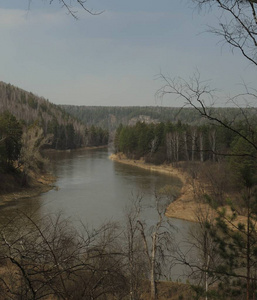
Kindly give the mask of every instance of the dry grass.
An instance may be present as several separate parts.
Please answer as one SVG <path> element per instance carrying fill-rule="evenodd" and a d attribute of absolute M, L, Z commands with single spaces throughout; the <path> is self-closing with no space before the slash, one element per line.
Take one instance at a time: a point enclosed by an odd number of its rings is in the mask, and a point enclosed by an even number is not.
<path fill-rule="evenodd" d="M 167 208 L 166 214 L 168 217 L 181 219 L 190 221 L 197 222 L 197 218 L 193 212 L 199 210 L 199 204 L 195 200 L 194 188 L 190 179 L 190 176 L 186 172 L 182 172 L 180 169 L 174 168 L 171 164 L 167 165 L 155 166 L 150 164 L 146 164 L 143 160 L 135 160 L 127 159 L 125 155 L 120 153 L 118 154 L 114 154 L 110 156 L 110 159 L 126 164 L 146 169 L 151 171 L 155 171 L 169 175 L 177 177 L 180 179 L 183 185 L 179 198 L 170 204 Z"/>
<path fill-rule="evenodd" d="M 217 216 L 217 212 L 208 205 L 201 200 L 202 195 L 209 192 L 210 188 L 208 186 L 207 182 L 203 182 L 202 177 L 201 180 L 189 173 L 191 172 L 185 168 L 176 168 L 170 164 L 163 165 L 157 166 L 145 163 L 144 160 L 137 160 L 127 159 L 124 154 L 118 153 L 110 156 L 110 159 L 122 163 L 142 168 L 149 170 L 167 174 L 168 175 L 175 176 L 179 178 L 183 184 L 181 191 L 180 196 L 167 207 L 166 214 L 167 217 L 180 219 L 185 220 L 192 222 L 199 222 L 199 212 L 201 212 L 201 215 L 208 215 L 213 219 Z M 246 223 L 246 217 L 240 214 L 234 222 Z M 226 207 L 228 214 L 230 213 L 229 207 Z"/>
<path fill-rule="evenodd" d="M 192 300 L 193 298 L 193 292 L 190 286 L 191 285 L 186 284 L 167 281 L 161 281 L 157 283 L 157 286 L 158 300 Z M 146 286 L 146 291 L 143 295 L 141 299 L 144 300 L 149 300 L 150 298 L 150 283 L 148 282 Z"/>

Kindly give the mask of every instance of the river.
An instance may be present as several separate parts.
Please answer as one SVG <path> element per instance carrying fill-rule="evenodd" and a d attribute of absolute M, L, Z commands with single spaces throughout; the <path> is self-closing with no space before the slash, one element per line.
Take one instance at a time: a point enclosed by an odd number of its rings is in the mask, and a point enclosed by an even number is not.
<path fill-rule="evenodd" d="M 153 205 L 154 198 L 153 194 L 154 190 L 158 190 L 165 185 L 180 186 L 181 182 L 178 178 L 128 165 L 116 162 L 109 159 L 110 153 L 108 149 L 90 149 L 67 152 L 53 152 L 49 154 L 53 173 L 57 177 L 56 188 L 38 197 L 14 201 L 4 208 L 6 214 L 18 209 L 26 212 L 31 211 L 36 211 L 39 216 L 49 213 L 57 213 L 61 212 L 65 217 L 69 217 L 74 222 L 80 221 L 93 227 L 97 227 L 108 221 L 122 221 L 127 207 L 129 206 L 130 199 L 138 194 L 143 195 L 145 207 Z M 173 219 L 172 222 L 176 229 L 174 232 L 178 243 L 183 240 L 192 224 L 184 220 Z M 151 222 L 154 217 L 152 210 L 148 208 L 147 212 L 145 216 Z"/>

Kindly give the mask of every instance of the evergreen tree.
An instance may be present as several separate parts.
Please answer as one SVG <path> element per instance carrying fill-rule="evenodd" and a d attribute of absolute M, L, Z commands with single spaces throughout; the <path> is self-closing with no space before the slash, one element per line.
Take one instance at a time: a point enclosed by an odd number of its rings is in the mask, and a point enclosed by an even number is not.
<path fill-rule="evenodd" d="M 247 300 L 254 299 L 257 295 L 257 230 L 256 226 L 257 220 L 257 169 L 256 163 L 257 151 L 244 139 L 240 137 L 233 143 L 232 156 L 230 163 L 235 175 L 234 179 L 239 191 L 239 197 L 228 202 L 229 206 L 217 209 L 218 216 L 213 224 L 207 223 L 207 228 L 216 244 L 218 245 L 217 250 L 221 258 L 220 262 L 214 269 L 207 271 L 211 274 L 219 275 L 220 285 L 219 293 L 220 299 L 225 299 L 232 297 L 240 296 Z M 237 217 L 240 215 L 245 217 L 243 221 Z"/>
<path fill-rule="evenodd" d="M 22 129 L 21 125 L 13 115 L 8 112 L 3 113 L 5 114 L 0 115 L 0 161 L 1 165 L 0 167 L 2 170 L 6 170 L 12 167 L 13 162 L 19 158 L 21 147 L 21 143 Z"/>

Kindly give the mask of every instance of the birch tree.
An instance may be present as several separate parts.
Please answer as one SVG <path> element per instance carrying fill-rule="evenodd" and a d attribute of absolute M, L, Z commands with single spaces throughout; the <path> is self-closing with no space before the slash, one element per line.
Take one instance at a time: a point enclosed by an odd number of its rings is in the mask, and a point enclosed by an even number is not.
<path fill-rule="evenodd" d="M 130 204 L 126 209 L 125 217 L 126 225 L 124 233 L 124 250 L 125 256 L 127 260 L 126 267 L 129 285 L 129 300 L 137 300 L 141 299 L 142 292 L 143 292 L 142 288 L 143 278 L 147 278 L 147 272 L 146 261 L 143 248 L 143 244 L 140 233 L 138 229 L 138 221 L 142 212 L 142 201 L 143 197 L 140 195 L 133 195 Z"/>
<path fill-rule="evenodd" d="M 164 269 L 164 265 L 171 267 L 172 263 L 169 259 L 171 258 L 170 252 L 172 251 L 173 243 L 173 227 L 165 215 L 166 207 L 165 197 L 155 192 L 155 200 L 154 209 L 157 214 L 157 218 L 153 225 L 151 226 L 150 231 L 150 238 L 148 238 L 148 235 L 146 223 L 139 219 L 138 222 L 138 228 L 141 234 L 144 247 L 144 252 L 148 263 L 150 284 L 150 294 L 151 300 L 157 300 L 157 290 L 156 283 L 158 278 L 165 273 Z M 170 268 L 166 268 L 166 271 Z"/>

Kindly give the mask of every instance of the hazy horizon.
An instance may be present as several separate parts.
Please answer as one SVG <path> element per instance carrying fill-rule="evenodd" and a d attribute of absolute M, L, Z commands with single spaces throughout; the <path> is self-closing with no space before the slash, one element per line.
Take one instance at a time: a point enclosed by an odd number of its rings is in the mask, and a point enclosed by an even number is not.
<path fill-rule="evenodd" d="M 192 1 L 179 1 L 173 2 L 166 0 L 157 1 L 147 0 L 123 2 L 116 0 L 105 1 L 101 0 L 87 1 L 87 7 L 103 13 L 95 17 L 76 7 L 78 20 L 67 14 L 66 10 L 57 2 L 50 5 L 47 1 L 35 0 L 29 4 L 29 0 L 2 0 L 0 6 L 0 31 L 2 39 L 0 80 L 14 85 L 47 99 L 56 104 L 68 104 L 92 106 L 180 106 L 184 103 L 169 96 L 162 101 L 155 98 L 156 91 L 162 86 L 162 82 L 156 78 L 161 73 L 170 77 L 181 77 L 187 79 L 198 69 L 202 80 L 210 80 L 210 85 L 218 90 L 219 100 L 216 105 L 223 107 L 228 95 L 240 92 L 240 83 L 245 82 L 251 86 L 257 85 L 253 67 L 236 51 L 232 54 L 229 48 L 219 43 L 219 38 L 206 32 L 207 23 L 215 24 L 216 20 L 215 14 L 199 13 L 193 6 Z"/>

